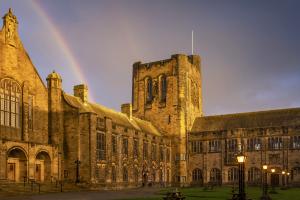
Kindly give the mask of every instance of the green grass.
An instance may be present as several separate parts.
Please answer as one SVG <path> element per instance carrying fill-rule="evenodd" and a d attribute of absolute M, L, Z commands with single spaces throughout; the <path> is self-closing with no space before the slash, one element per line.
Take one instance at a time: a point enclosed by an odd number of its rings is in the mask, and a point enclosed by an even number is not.
<path fill-rule="evenodd" d="M 178 190 L 182 193 L 186 200 L 225 200 L 230 199 L 232 195 L 231 191 L 231 187 L 216 187 L 212 190 L 208 191 L 204 191 L 203 188 L 181 188 Z M 279 193 L 277 194 L 270 194 L 270 197 L 274 200 L 300 200 L 300 188 L 291 188 L 287 190 L 281 190 L 278 188 L 275 190 Z M 250 187 L 246 189 L 247 198 L 250 199 L 255 200 L 259 200 L 260 197 L 262 193 L 261 188 L 257 187 Z M 130 199 L 125 199 L 128 200 L 162 200 L 162 199 L 168 191 L 174 191 L 174 189 L 164 189 L 166 190 L 161 190 L 160 193 L 155 196 L 149 197 L 138 198 Z"/>

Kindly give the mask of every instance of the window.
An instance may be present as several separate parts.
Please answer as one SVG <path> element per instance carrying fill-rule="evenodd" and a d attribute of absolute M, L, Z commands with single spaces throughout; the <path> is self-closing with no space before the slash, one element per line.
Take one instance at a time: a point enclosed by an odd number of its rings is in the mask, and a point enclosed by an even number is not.
<path fill-rule="evenodd" d="M 219 140 L 212 140 L 210 141 L 209 142 L 209 152 L 219 152 L 221 149 L 221 141 Z"/>
<path fill-rule="evenodd" d="M 166 161 L 169 162 L 170 162 L 170 148 L 167 148 L 166 153 Z"/>
<path fill-rule="evenodd" d="M 300 136 L 291 136 L 290 139 L 290 148 L 293 149 L 300 149 Z"/>
<path fill-rule="evenodd" d="M 138 183 L 139 175 L 138 168 L 134 168 L 134 182 L 137 183 Z"/>
<path fill-rule="evenodd" d="M 237 139 L 228 139 L 230 140 L 226 140 L 227 145 L 226 145 L 228 153 L 229 152 L 237 152 L 238 145 L 237 144 Z"/>
<path fill-rule="evenodd" d="M 202 153 L 202 141 L 191 141 L 191 153 L 198 153 L 196 154 Z"/>
<path fill-rule="evenodd" d="M 210 172 L 210 182 L 217 183 L 221 183 L 221 173 L 220 169 L 216 168 L 212 168 Z"/>
<path fill-rule="evenodd" d="M 138 140 L 136 139 L 134 139 L 133 150 L 133 154 L 134 158 L 138 158 L 138 153 L 139 155 L 138 150 Z"/>
<path fill-rule="evenodd" d="M 152 83 L 152 79 L 148 77 L 146 80 L 146 91 L 147 89 L 146 94 L 146 103 L 151 103 L 153 98 Z"/>
<path fill-rule="evenodd" d="M 116 124 L 114 123 L 112 123 L 112 129 L 116 130 L 114 129 L 116 129 Z"/>
<path fill-rule="evenodd" d="M 160 146 L 159 148 L 160 160 L 161 162 L 164 161 L 164 155 L 163 146 Z"/>
<path fill-rule="evenodd" d="M 248 182 L 254 184 L 259 184 L 261 181 L 261 170 L 255 167 L 251 167 L 248 171 Z"/>
<path fill-rule="evenodd" d="M 165 75 L 162 75 L 160 78 L 160 100 L 161 102 L 165 102 L 166 101 L 167 89 L 167 80 Z"/>
<path fill-rule="evenodd" d="M 2 79 L 0 83 L 0 124 L 3 126 L 11 127 L 16 128 L 20 128 L 20 118 L 21 114 L 20 109 L 21 90 L 18 84 L 14 81 L 10 79 Z"/>
<path fill-rule="evenodd" d="M 269 150 L 277 150 L 282 149 L 283 145 L 282 138 L 280 137 L 270 137 L 272 138 L 268 138 L 268 144 Z"/>
<path fill-rule="evenodd" d="M 247 139 L 247 150 L 250 151 L 257 151 L 261 150 L 262 145 L 261 138 L 249 138 L 251 139 Z"/>
<path fill-rule="evenodd" d="M 116 135 L 112 135 L 112 140 L 111 138 L 112 146 L 112 152 L 114 155 L 117 154 L 117 136 Z"/>
<path fill-rule="evenodd" d="M 152 160 L 155 161 L 156 159 L 157 150 L 156 149 L 156 144 L 152 144 L 151 150 Z"/>
<path fill-rule="evenodd" d="M 33 96 L 29 95 L 28 104 L 28 128 L 29 130 L 33 130 Z"/>
<path fill-rule="evenodd" d="M 123 153 L 127 158 L 128 154 L 128 138 L 123 138 Z"/>
<path fill-rule="evenodd" d="M 145 141 L 144 140 L 143 147 L 143 158 L 144 160 L 148 159 L 148 143 Z"/>
<path fill-rule="evenodd" d="M 128 128 L 125 127 L 124 130 L 124 132 L 128 133 L 126 132 L 128 132 Z"/>
<path fill-rule="evenodd" d="M 280 154 L 269 154 L 269 164 L 280 164 L 281 163 L 280 158 Z"/>
<path fill-rule="evenodd" d="M 106 160 L 106 140 L 105 133 L 103 132 L 97 132 L 97 150 L 96 148 L 97 156 L 97 160 Z"/>
<path fill-rule="evenodd" d="M 237 182 L 238 180 L 238 169 L 236 168 L 230 168 L 228 171 L 228 182 Z"/>
<path fill-rule="evenodd" d="M 203 178 L 202 177 L 202 171 L 199 169 L 197 168 L 193 170 L 192 173 L 192 178 L 193 182 L 202 182 Z"/>
<path fill-rule="evenodd" d="M 128 171 L 126 167 L 123 167 L 123 182 L 128 182 Z"/>
<path fill-rule="evenodd" d="M 112 166 L 111 178 L 113 183 L 115 183 L 117 178 L 116 177 L 116 167 L 114 166 Z"/>
<path fill-rule="evenodd" d="M 97 121 L 97 128 L 104 127 L 105 125 L 105 120 L 103 118 L 99 118 L 98 116 Z"/>

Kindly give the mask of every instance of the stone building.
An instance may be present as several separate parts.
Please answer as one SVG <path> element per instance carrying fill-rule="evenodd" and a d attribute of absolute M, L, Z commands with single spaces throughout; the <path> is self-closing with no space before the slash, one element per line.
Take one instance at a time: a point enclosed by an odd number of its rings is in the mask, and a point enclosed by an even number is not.
<path fill-rule="evenodd" d="M 72 183 L 86 183 L 101 187 L 134 187 L 144 185 L 200 185 L 210 182 L 222 184 L 232 183 L 237 180 L 237 171 L 235 157 L 240 150 L 247 155 L 246 168 L 246 178 L 250 184 L 259 184 L 261 180 L 261 166 L 265 163 L 281 172 L 281 170 L 290 171 L 290 183 L 300 182 L 300 108 L 214 116 L 204 116 L 202 111 L 201 60 L 199 56 L 173 55 L 169 59 L 148 63 L 137 62 L 133 64 L 132 79 L 132 102 L 121 105 L 121 113 L 88 101 L 88 87 L 84 85 L 74 86 L 74 95 L 65 93 L 62 88 L 62 78 L 55 71 L 48 75 L 45 85 L 27 54 L 18 35 L 18 22 L 11 10 L 3 17 L 3 26 L 0 32 L 0 161 L 0 181 L 9 182 L 17 182 L 33 180 L 40 182 L 62 181 Z M 275 174 L 272 178 L 281 184 L 282 175 Z"/>

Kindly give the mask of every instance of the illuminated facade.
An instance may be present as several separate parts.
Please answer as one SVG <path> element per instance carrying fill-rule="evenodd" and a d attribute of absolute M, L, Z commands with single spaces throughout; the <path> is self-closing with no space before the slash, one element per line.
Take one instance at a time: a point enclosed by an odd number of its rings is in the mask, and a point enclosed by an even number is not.
<path fill-rule="evenodd" d="M 58 181 L 88 183 L 101 187 L 134 187 L 144 185 L 200 185 L 211 182 L 218 184 L 234 183 L 237 179 L 237 170 L 235 158 L 237 152 L 242 150 L 246 155 L 246 178 L 250 184 L 259 184 L 261 180 L 261 166 L 266 163 L 280 171 L 285 170 L 291 173 L 289 179 L 290 183 L 300 182 L 300 108 L 214 116 L 203 116 L 202 108 L 201 61 L 199 56 L 173 55 L 169 59 L 148 63 L 137 62 L 133 64 L 132 83 L 132 102 L 121 105 L 121 112 L 114 111 L 101 105 L 89 102 L 87 85 L 74 85 L 74 95 L 66 94 L 62 88 L 60 75 L 54 72 L 47 77 L 47 85 L 45 85 L 32 63 L 19 38 L 17 30 L 18 26 L 17 19 L 10 10 L 3 18 L 3 27 L 0 33 L 0 146 L 0 180 L 15 182 L 26 180 L 34 180 L 40 182 Z M 276 174 L 274 180 L 281 184 L 282 175 Z"/>

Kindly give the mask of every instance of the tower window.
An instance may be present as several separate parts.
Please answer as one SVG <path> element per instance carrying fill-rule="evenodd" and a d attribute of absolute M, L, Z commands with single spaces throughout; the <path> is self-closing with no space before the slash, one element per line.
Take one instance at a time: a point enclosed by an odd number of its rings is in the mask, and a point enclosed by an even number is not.
<path fill-rule="evenodd" d="M 151 78 L 147 78 L 146 80 L 146 84 L 147 88 L 146 86 L 147 92 L 146 99 L 146 103 L 151 103 L 153 98 L 153 94 L 152 87 L 153 83 L 152 85 L 152 80 Z"/>
<path fill-rule="evenodd" d="M 167 89 L 167 80 L 165 75 L 162 75 L 160 78 L 160 100 L 161 102 L 165 102 L 166 101 Z"/>

